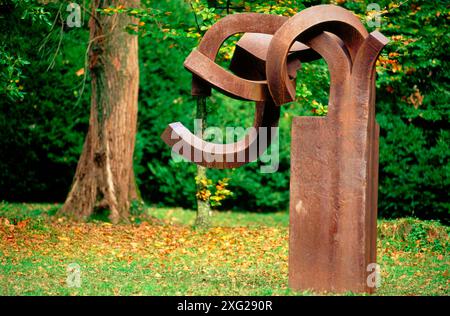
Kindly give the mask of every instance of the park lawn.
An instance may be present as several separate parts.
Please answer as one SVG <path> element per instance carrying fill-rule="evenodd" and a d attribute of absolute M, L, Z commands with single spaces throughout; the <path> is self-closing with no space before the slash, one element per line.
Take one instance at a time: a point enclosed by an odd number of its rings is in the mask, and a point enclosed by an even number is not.
<path fill-rule="evenodd" d="M 143 214 L 133 216 L 131 224 L 112 225 L 107 222 L 93 219 L 87 223 L 75 223 L 54 215 L 60 206 L 56 204 L 12 204 L 4 202 L 0 204 L 0 295 L 298 295 L 327 294 L 310 292 L 296 293 L 287 288 L 288 268 L 288 212 L 268 213 L 214 212 L 214 227 L 204 231 L 195 230 L 191 228 L 196 212 L 174 208 L 147 207 Z M 406 218 L 395 220 L 378 220 L 378 262 L 381 266 L 382 283 L 376 295 L 449 295 L 449 238 L 450 228 L 435 222 Z M 68 287 L 66 282 L 68 274 L 67 269 L 70 263 L 79 264 L 81 271 L 81 287 Z"/>

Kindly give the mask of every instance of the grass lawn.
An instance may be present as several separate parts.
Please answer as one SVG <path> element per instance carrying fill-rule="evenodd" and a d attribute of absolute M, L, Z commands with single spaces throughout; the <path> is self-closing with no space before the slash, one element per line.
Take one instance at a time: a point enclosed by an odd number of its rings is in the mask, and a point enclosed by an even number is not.
<path fill-rule="evenodd" d="M 261 214 L 252 213 L 220 212 L 214 214 L 214 227 L 206 231 L 193 230 L 190 226 L 194 221 L 195 212 L 174 208 L 147 208 L 143 214 L 133 217 L 133 223 L 114 226 L 107 222 L 94 219 L 87 223 L 75 223 L 54 215 L 60 205 L 40 204 L 20 204 L 0 203 L 0 295 L 296 295 L 327 294 L 323 293 L 295 293 L 287 288 L 288 270 L 288 212 Z M 449 295 L 449 238 L 450 228 L 435 222 L 406 218 L 395 220 L 379 220 L 378 225 L 378 262 L 381 266 L 382 282 L 376 295 Z M 81 287 L 68 287 L 66 282 L 68 275 L 67 269 L 70 263 L 78 264 L 81 271 Z"/>

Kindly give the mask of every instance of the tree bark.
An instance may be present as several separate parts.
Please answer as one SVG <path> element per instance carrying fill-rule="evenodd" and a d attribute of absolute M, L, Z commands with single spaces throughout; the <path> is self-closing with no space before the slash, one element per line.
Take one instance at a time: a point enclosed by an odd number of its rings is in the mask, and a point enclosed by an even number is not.
<path fill-rule="evenodd" d="M 138 57 L 138 37 L 127 33 L 124 28 L 130 23 L 138 23 L 135 19 L 125 14 L 116 14 L 108 16 L 99 13 L 96 9 L 121 5 L 128 7 L 139 7 L 139 0 L 112 0 L 108 1 L 92 0 L 92 13 L 89 24 L 90 30 L 89 63 L 92 91 L 89 127 L 81 156 L 78 163 L 72 186 L 61 212 L 79 219 L 87 219 L 96 209 L 105 209 L 110 211 L 110 220 L 114 223 L 128 219 L 131 200 L 139 197 L 136 186 L 133 168 L 133 156 L 137 126 L 137 107 L 139 78 Z"/>
<path fill-rule="evenodd" d="M 195 222 L 194 226 L 201 228 L 208 228 L 211 224 L 211 206 L 208 197 L 205 201 L 197 196 L 197 213 Z M 203 137 L 203 133 L 206 128 L 206 119 L 207 115 L 206 102 L 206 96 L 197 96 L 197 105 L 196 114 L 198 120 L 201 120 L 201 125 L 199 129 L 199 137 Z M 204 187 L 200 184 L 201 180 L 207 180 L 207 168 L 199 165 L 197 165 L 197 194 Z"/>

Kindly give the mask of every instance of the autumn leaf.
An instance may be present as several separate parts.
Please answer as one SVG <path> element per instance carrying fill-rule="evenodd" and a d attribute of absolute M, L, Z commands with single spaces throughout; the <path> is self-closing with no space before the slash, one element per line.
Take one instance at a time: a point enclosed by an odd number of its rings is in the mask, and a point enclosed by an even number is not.
<path fill-rule="evenodd" d="M 84 68 L 79 69 L 77 72 L 76 70 L 76 75 L 79 76 L 80 76 L 84 75 L 85 71 Z"/>
<path fill-rule="evenodd" d="M 21 221 L 17 224 L 17 228 L 21 229 L 25 228 L 30 221 L 30 219 L 25 220 Z"/>

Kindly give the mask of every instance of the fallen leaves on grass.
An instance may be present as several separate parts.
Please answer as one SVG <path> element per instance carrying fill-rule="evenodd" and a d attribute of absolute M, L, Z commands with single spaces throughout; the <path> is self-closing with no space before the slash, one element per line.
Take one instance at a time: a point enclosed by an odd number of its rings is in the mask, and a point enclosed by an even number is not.
<path fill-rule="evenodd" d="M 205 231 L 195 231 L 188 226 L 176 225 L 156 225 L 145 222 L 138 225 L 121 225 L 113 226 L 108 223 L 72 223 L 55 219 L 37 228 L 29 225 L 29 221 L 20 222 L 15 225 L 4 221 L 0 231 L 0 239 L 8 241 L 0 244 L 0 252 L 21 263 L 29 258 L 44 257 L 55 263 L 54 269 L 58 269 L 58 287 L 65 276 L 63 266 L 73 262 L 80 263 L 94 277 L 101 272 L 95 272 L 94 267 L 103 267 L 120 265 L 123 269 L 137 264 L 132 273 L 141 273 L 157 281 L 160 286 L 170 286 L 168 275 L 186 278 L 190 275 L 199 278 L 205 282 L 215 283 L 217 279 L 222 283 L 231 282 L 235 288 L 242 286 L 256 287 L 261 278 L 267 278 L 267 284 L 277 282 L 283 285 L 287 280 L 287 229 L 270 227 L 251 228 L 241 227 L 218 227 Z M 12 238 L 10 227 L 18 228 L 20 225 L 21 230 L 15 230 Z M 41 270 L 37 269 L 33 273 L 42 275 Z"/>
<path fill-rule="evenodd" d="M 54 218 L 43 221 L 36 219 L 13 222 L 5 218 L 0 218 L 0 270 L 9 271 L 2 276 L 2 284 L 15 284 L 5 290 L 0 287 L 0 294 L 11 294 L 38 293 L 45 294 L 130 295 L 282 295 L 287 293 L 288 263 L 288 228 L 283 226 L 237 227 L 215 227 L 205 231 L 198 231 L 183 225 L 170 225 L 166 222 L 144 222 L 132 225 L 112 225 L 100 222 L 74 223 Z M 402 248 L 400 241 L 405 233 L 399 230 L 398 224 L 382 223 L 381 228 L 381 237 L 378 241 L 379 262 L 382 267 L 382 276 L 387 285 L 380 293 L 395 293 L 418 294 L 422 292 L 431 293 L 441 293 L 447 285 L 448 270 L 443 268 L 448 260 L 447 255 L 433 251 L 432 247 Z M 78 263 L 83 274 L 83 287 L 78 290 L 68 289 L 65 283 L 67 264 Z M 415 288 L 412 280 L 422 280 Z M 439 286 L 433 283 L 436 278 Z"/>

